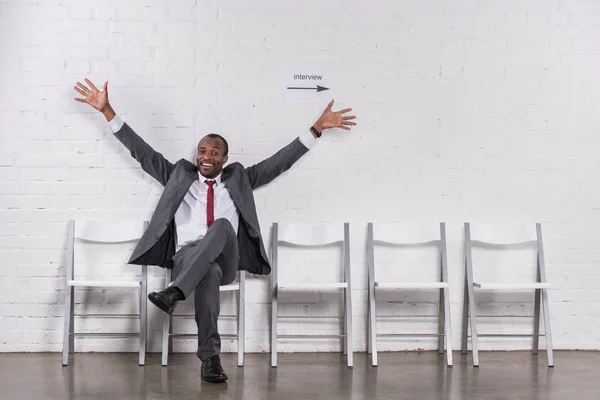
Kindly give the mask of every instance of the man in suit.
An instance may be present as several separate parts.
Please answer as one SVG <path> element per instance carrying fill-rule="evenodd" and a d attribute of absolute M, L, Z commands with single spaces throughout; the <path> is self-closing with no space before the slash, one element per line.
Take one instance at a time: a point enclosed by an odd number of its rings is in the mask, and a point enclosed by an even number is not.
<path fill-rule="evenodd" d="M 89 104 L 104 115 L 116 137 L 140 164 L 143 170 L 156 179 L 164 188 L 149 225 L 130 258 L 129 263 L 156 265 L 173 269 L 174 282 L 166 290 L 149 294 L 150 301 L 165 312 L 171 314 L 179 301 L 185 299 L 195 290 L 195 316 L 198 327 L 198 356 L 202 362 L 202 378 L 209 382 L 224 382 L 227 378 L 220 361 L 220 338 L 217 324 L 219 312 L 219 286 L 229 284 L 234 280 L 238 269 L 265 275 L 271 271 L 261 235 L 252 190 L 268 183 L 288 169 L 306 153 L 325 129 L 336 128 L 350 130 L 355 116 L 345 116 L 351 109 L 332 112 L 333 99 L 312 127 L 272 156 L 247 169 L 237 162 L 224 167 L 228 160 L 228 143 L 221 135 L 210 134 L 201 139 L 197 149 L 196 165 L 184 159 L 171 163 L 139 137 L 114 111 L 108 101 L 107 81 L 100 92 L 87 78 L 87 86 L 78 81 L 74 89 L 84 97 L 74 99 Z"/>

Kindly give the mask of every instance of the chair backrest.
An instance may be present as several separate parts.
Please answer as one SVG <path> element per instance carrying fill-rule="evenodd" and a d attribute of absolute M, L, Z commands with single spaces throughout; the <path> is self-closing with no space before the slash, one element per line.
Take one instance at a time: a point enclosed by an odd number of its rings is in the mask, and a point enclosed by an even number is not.
<path fill-rule="evenodd" d="M 393 270 L 402 270 L 402 277 L 395 276 L 394 279 L 410 280 L 416 277 L 417 281 L 421 281 L 425 279 L 429 281 L 439 280 L 447 282 L 446 228 L 444 222 L 409 222 L 405 223 L 368 223 L 367 248 L 370 278 L 375 281 L 375 248 L 377 244 L 394 248 L 394 255 L 390 260 Z M 410 248 L 421 252 L 416 259 L 413 255 L 413 261 L 418 263 L 418 270 L 401 267 L 397 248 Z M 423 261 L 427 257 L 424 252 L 431 246 L 437 247 L 437 253 L 439 270 L 435 271 L 427 268 Z M 381 248 L 377 253 L 382 254 L 385 250 Z M 432 255 L 429 249 L 428 257 Z M 383 264 L 382 261 L 376 264 Z"/>
<path fill-rule="evenodd" d="M 467 266 L 467 273 L 471 272 L 475 281 L 481 280 L 498 282 L 507 281 L 538 281 L 541 273 L 545 278 L 542 230 L 541 223 L 466 223 L 464 226 L 465 254 L 465 262 Z M 476 271 L 473 266 L 474 249 L 477 250 L 478 261 Z M 535 269 L 524 265 L 532 262 L 536 265 Z"/>
<path fill-rule="evenodd" d="M 368 223 L 373 231 L 373 240 L 376 242 L 401 245 L 419 245 L 417 244 L 439 243 L 441 239 L 441 227 L 440 223 L 418 222 L 410 223 L 377 223 L 375 228 L 373 223 Z"/>
<path fill-rule="evenodd" d="M 509 223 L 475 223 L 465 223 L 465 233 L 470 227 L 470 239 L 473 244 L 478 245 L 486 245 L 509 246 L 529 244 L 537 244 L 537 238 L 536 224 L 516 223 L 511 224 Z"/>
<path fill-rule="evenodd" d="M 121 279 L 127 277 L 140 276 L 141 272 L 139 266 L 126 267 L 128 258 L 138 241 L 142 236 L 147 226 L 148 221 L 122 222 L 117 223 L 83 220 L 70 220 L 69 225 L 68 262 L 67 275 L 68 279 L 90 279 L 100 277 L 104 278 Z"/>
<path fill-rule="evenodd" d="M 107 243 L 119 243 L 139 240 L 142 236 L 145 230 L 146 222 L 121 222 L 117 223 L 85 220 L 79 221 L 70 221 L 74 227 L 74 238 L 92 242 Z"/>
<path fill-rule="evenodd" d="M 344 227 L 341 223 L 337 225 L 323 224 L 318 225 L 298 223 L 275 223 L 273 228 L 277 230 L 278 242 L 291 245 L 304 246 L 324 246 L 344 241 Z"/>
<path fill-rule="evenodd" d="M 350 277 L 349 238 L 349 223 L 329 224 L 282 223 L 275 222 L 272 226 L 271 249 L 271 257 L 273 272 L 275 281 L 277 278 L 277 269 L 279 265 L 279 250 L 281 245 L 285 245 L 289 247 L 304 248 L 311 248 L 326 247 L 334 245 L 341 245 L 342 251 L 342 274 L 344 281 Z"/>

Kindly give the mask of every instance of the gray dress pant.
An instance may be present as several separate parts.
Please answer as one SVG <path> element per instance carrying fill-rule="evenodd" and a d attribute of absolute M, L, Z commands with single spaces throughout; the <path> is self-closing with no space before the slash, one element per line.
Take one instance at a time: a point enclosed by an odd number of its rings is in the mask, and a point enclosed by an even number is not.
<path fill-rule="evenodd" d="M 198 329 L 198 346 L 197 355 L 202 361 L 216 354 L 220 354 L 221 342 L 218 330 L 218 318 L 220 311 L 220 295 L 219 286 L 232 283 L 235 279 L 238 268 L 239 256 L 237 236 L 230 222 L 220 217 L 212 223 L 204 237 L 200 239 L 185 245 L 173 256 L 174 265 L 172 273 L 174 278 L 173 285 L 181 290 L 186 298 L 195 290 L 195 318 Z"/>

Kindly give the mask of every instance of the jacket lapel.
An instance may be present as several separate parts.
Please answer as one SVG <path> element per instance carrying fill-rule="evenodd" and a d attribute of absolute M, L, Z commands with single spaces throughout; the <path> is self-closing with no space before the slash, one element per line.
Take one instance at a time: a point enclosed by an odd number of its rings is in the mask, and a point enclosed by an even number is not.
<path fill-rule="evenodd" d="M 238 187 L 237 183 L 231 174 L 225 175 L 225 172 L 223 178 L 223 183 L 228 190 L 231 197 L 235 205 L 240 213 L 244 215 L 245 211 L 243 205 L 242 196 Z"/>
<path fill-rule="evenodd" d="M 171 223 L 176 212 L 189 188 L 197 177 L 197 167 L 190 162 L 184 160 L 180 167 L 176 167 L 165 188 L 160 198 L 148 227 L 133 253 L 130 260 L 132 262 L 144 254 L 152 248 L 163 235 Z"/>
<path fill-rule="evenodd" d="M 165 210 L 168 221 L 175 215 L 175 213 L 182 202 L 191 185 L 198 177 L 197 167 L 188 161 L 182 164 L 183 170 L 178 174 L 176 169 L 173 178 L 175 179 L 170 179 L 169 182 L 165 188 L 165 192 L 171 192 L 171 195 L 164 196 L 167 203 L 165 209 Z M 159 208 L 157 207 L 157 212 Z"/>

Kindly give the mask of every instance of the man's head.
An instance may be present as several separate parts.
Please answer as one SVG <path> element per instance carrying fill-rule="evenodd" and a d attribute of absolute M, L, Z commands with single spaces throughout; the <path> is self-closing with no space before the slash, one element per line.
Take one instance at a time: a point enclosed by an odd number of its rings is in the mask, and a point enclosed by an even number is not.
<path fill-rule="evenodd" d="M 210 134 L 202 138 L 198 145 L 197 158 L 197 166 L 202 176 L 209 178 L 215 178 L 221 171 L 224 165 L 228 160 L 228 143 L 223 137 L 217 134 Z"/>

